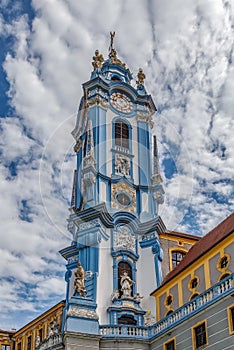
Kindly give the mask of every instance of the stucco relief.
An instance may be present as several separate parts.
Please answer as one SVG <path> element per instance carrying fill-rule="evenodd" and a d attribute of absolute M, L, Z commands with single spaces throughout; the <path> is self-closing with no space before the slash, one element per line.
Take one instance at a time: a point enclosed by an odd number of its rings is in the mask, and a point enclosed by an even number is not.
<path fill-rule="evenodd" d="M 67 312 L 67 315 L 70 316 L 74 316 L 86 318 L 98 319 L 98 316 L 96 312 L 92 310 L 80 308 L 75 306 L 71 306 Z"/>
<path fill-rule="evenodd" d="M 136 247 L 135 244 L 135 239 L 134 235 L 131 234 L 131 230 L 128 227 L 124 226 L 119 226 L 114 232 L 114 248 L 115 250 L 126 249 L 135 252 Z"/>
<path fill-rule="evenodd" d="M 75 255 L 70 257 L 67 259 L 68 264 L 78 261 L 79 257 L 79 255 Z"/>
<path fill-rule="evenodd" d="M 97 220 L 91 220 L 93 221 L 84 222 L 80 222 L 79 224 L 79 228 L 80 232 L 82 230 L 91 229 L 89 228 L 97 227 L 99 225 L 99 221 Z"/>
<path fill-rule="evenodd" d="M 115 173 L 119 175 L 128 176 L 130 176 L 130 162 L 129 158 L 128 158 L 124 156 L 119 154 L 115 154 Z"/>

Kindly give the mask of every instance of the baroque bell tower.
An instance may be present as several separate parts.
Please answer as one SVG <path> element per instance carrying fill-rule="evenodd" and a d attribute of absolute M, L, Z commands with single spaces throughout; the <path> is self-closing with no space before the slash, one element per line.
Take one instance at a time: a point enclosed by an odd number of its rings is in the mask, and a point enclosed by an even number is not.
<path fill-rule="evenodd" d="M 108 58 L 104 60 L 103 55 L 96 50 L 92 61 L 93 69 L 90 79 L 83 84 L 83 96 L 80 103 L 75 127 L 72 133 L 75 140 L 76 166 L 74 173 L 73 187 L 68 229 L 72 235 L 71 245 L 59 251 L 67 261 L 66 280 L 67 284 L 66 305 L 64 312 L 63 330 L 92 334 L 98 334 L 102 325 L 113 325 L 130 324 L 144 327 L 147 314 L 151 312 L 153 318 L 155 311 L 154 298 L 149 295 L 162 281 L 161 263 L 163 258 L 158 235 L 166 229 L 158 213 L 159 204 L 163 203 L 164 194 L 159 166 L 156 135 L 152 135 L 153 127 L 153 118 L 156 108 L 152 98 L 146 91 L 144 83 L 146 75 L 139 69 L 135 88 L 131 84 L 132 76 L 125 64 L 118 58 L 114 43 L 115 32 L 111 32 Z"/>

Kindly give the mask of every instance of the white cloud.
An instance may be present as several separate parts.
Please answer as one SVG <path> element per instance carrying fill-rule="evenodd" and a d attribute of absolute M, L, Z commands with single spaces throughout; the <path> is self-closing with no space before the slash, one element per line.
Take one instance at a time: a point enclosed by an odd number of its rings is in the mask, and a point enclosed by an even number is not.
<path fill-rule="evenodd" d="M 56 275 L 64 270 L 62 259 L 56 252 L 68 244 L 71 236 L 66 230 L 67 207 L 70 198 L 75 158 L 71 157 L 73 142 L 70 133 L 75 123 L 75 115 L 82 92 L 81 84 L 89 79 L 92 66 L 92 56 L 97 48 L 107 57 L 109 41 L 109 31 L 116 30 L 115 45 L 121 59 L 125 61 L 135 78 L 139 67 L 143 67 L 146 74 L 146 85 L 148 92 L 152 94 L 160 113 L 155 120 L 155 128 L 160 144 L 161 161 L 167 157 L 172 159 L 176 172 L 169 178 L 165 178 L 166 202 L 161 208 L 161 214 L 169 229 L 203 233 L 209 231 L 234 209 L 233 200 L 233 166 L 234 162 L 233 113 L 233 7 L 232 1 L 210 0 L 138 1 L 134 0 L 102 1 L 89 0 L 84 2 L 76 1 L 34 0 L 31 4 L 37 15 L 31 24 L 27 15 L 19 15 L 7 24 L 0 17 L 0 33 L 5 38 L 14 37 L 14 46 L 5 58 L 4 67 L 10 87 L 9 95 L 16 117 L 2 119 L 0 148 L 2 153 L 1 175 L 2 189 L 0 218 L 2 223 L 1 252 L 2 260 L 0 274 L 3 279 L 0 289 L 2 305 L 8 305 L 0 319 L 0 327 L 4 329 L 4 318 L 9 310 L 13 313 L 20 304 L 21 310 L 39 311 L 41 300 L 44 308 L 48 294 L 48 303 L 55 300 L 54 292 L 60 301 L 64 284 L 63 279 Z M 34 285 L 27 301 L 18 291 L 27 291 L 27 285 Z M 5 293 L 10 284 L 18 293 L 15 299 L 13 292 Z M 19 319 L 18 326 L 26 321 Z"/>

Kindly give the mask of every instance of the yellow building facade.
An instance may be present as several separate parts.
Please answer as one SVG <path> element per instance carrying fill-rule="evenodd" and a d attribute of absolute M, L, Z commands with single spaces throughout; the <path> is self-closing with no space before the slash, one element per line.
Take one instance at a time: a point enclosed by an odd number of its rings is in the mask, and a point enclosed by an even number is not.
<path fill-rule="evenodd" d="M 173 270 L 182 260 L 194 244 L 196 244 L 201 238 L 201 237 L 183 233 L 174 231 L 166 230 L 165 232 L 161 233 L 159 237 L 161 246 L 163 251 L 162 274 L 164 279 L 167 276 L 169 272 Z"/>
<path fill-rule="evenodd" d="M 0 340 L 1 350 L 35 350 L 38 345 L 44 341 L 45 341 L 51 336 L 57 334 L 61 332 L 63 310 L 65 305 L 65 301 L 62 301 L 57 304 L 24 326 L 20 329 L 16 331 L 6 331 L 0 330 Z"/>
<path fill-rule="evenodd" d="M 0 330 L 0 349 L 3 350 L 13 350 L 13 346 L 14 342 L 13 340 L 14 338 L 15 330 L 8 331 L 4 330 Z"/>
<path fill-rule="evenodd" d="M 14 336 L 15 350 L 35 350 L 37 345 L 42 342 L 50 336 L 61 331 L 63 309 L 65 305 L 65 301 L 62 301 L 57 304 L 35 319 L 17 331 Z"/>
<path fill-rule="evenodd" d="M 182 261 L 166 276 L 161 286 L 151 294 L 156 298 L 156 312 L 158 321 L 167 316 L 174 311 L 215 284 L 234 272 L 234 258 L 233 254 L 234 250 L 234 232 L 231 228 L 234 220 L 234 215 L 231 215 L 219 225 L 196 243 L 184 257 Z"/>

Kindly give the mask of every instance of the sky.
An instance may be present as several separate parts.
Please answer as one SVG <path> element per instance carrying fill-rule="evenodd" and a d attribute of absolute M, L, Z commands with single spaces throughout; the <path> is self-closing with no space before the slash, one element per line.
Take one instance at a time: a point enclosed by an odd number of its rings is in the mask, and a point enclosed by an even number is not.
<path fill-rule="evenodd" d="M 0 18 L 0 134 L 0 175 L 1 179 L 0 214 L 1 225 L 0 242 L 0 328 L 5 329 L 19 328 L 65 297 L 65 262 L 58 251 L 71 243 L 71 237 L 66 228 L 75 160 L 73 151 L 74 141 L 71 134 L 75 124 L 77 110 L 82 93 L 81 83 L 89 80 L 92 69 L 92 58 L 97 48 L 107 59 L 109 43 L 109 31 L 116 31 L 115 47 L 121 60 L 126 63 L 133 75 L 133 87 L 140 66 L 146 75 L 145 87 L 152 96 L 159 111 L 154 117 L 154 131 L 157 135 L 161 169 L 165 192 L 165 202 L 160 209 L 160 214 L 168 229 L 187 233 L 204 235 L 234 211 L 234 139 L 233 135 L 234 85 L 233 49 L 234 45 L 234 0 L 87 0 L 83 1 L 71 0 L 0 0 L 1 11 Z"/>

